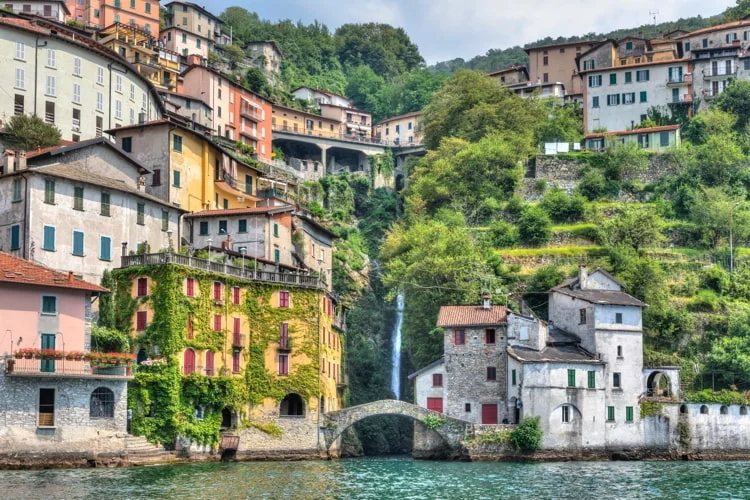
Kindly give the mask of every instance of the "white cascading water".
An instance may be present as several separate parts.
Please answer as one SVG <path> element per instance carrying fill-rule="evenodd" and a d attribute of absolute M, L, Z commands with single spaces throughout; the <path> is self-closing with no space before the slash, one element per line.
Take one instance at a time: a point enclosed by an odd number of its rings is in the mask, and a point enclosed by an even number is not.
<path fill-rule="evenodd" d="M 392 336 L 392 366 L 391 387 L 396 399 L 400 399 L 400 376 L 401 354 L 401 330 L 403 321 L 404 303 L 404 297 L 403 292 L 399 292 L 397 296 L 396 305 L 396 320 Z"/>

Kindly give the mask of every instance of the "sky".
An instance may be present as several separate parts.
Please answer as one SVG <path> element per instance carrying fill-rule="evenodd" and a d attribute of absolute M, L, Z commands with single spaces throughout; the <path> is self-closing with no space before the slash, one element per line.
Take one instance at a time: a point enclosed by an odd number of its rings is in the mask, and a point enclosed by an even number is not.
<path fill-rule="evenodd" d="M 428 64 L 460 57 L 466 59 L 486 53 L 491 48 L 505 48 L 528 43 L 547 36 L 553 37 L 579 35 L 591 32 L 606 32 L 616 29 L 633 27 L 654 21 L 649 12 L 658 11 L 657 22 L 664 22 L 697 15 L 708 16 L 714 15 L 735 4 L 734 0 L 478 0 L 254 0 L 212 0 L 204 5 L 217 15 L 227 7 L 237 5 L 258 13 L 261 18 L 270 20 L 289 19 L 309 23 L 317 19 L 332 30 L 345 23 L 381 22 L 404 28 L 410 37 L 418 46 Z"/>

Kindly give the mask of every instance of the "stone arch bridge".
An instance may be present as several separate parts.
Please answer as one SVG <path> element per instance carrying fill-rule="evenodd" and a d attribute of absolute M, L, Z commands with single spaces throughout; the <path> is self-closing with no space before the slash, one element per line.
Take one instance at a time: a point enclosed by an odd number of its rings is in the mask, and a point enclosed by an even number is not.
<path fill-rule="evenodd" d="M 440 436 L 449 450 L 456 451 L 461 447 L 462 440 L 473 433 L 473 424 L 470 422 L 446 416 L 442 414 L 407 402 L 396 400 L 382 400 L 326 413 L 321 416 L 320 429 L 324 436 L 326 451 L 330 448 L 347 428 L 359 421 L 369 417 L 381 415 L 394 415 L 408 417 L 423 424 L 425 417 L 436 416 L 442 418 L 442 425 L 432 430 Z"/>

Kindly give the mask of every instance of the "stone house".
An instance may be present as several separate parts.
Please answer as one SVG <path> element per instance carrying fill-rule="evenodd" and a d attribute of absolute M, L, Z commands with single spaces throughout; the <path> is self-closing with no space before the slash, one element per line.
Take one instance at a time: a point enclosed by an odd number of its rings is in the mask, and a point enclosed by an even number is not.
<path fill-rule="evenodd" d="M 100 138 L 64 146 L 29 152 L 25 158 L 6 154 L 7 166 L 0 177 L 0 248 L 13 254 L 65 272 L 70 271 L 92 282 L 99 282 L 104 271 L 119 266 L 120 258 L 144 243 L 156 250 L 179 246 L 181 235 L 178 222 L 183 211 L 145 192 L 141 177 L 150 170 L 106 139 Z"/>
<path fill-rule="evenodd" d="M 81 356 L 90 350 L 92 321 L 91 312 L 92 298 L 108 290 L 75 277 L 70 273 L 64 273 L 0 252 L 0 331 L 5 332 L 0 339 L 0 420 L 2 426 L 0 445 L 4 452 L 43 449 L 50 451 L 66 442 L 66 452 L 81 446 L 100 450 L 108 436 L 126 432 L 127 382 L 131 377 L 124 366 L 97 368 Z M 19 350 L 40 349 L 61 354 L 58 359 L 43 359 L 21 356 Z"/>
<path fill-rule="evenodd" d="M 283 55 L 277 43 L 273 40 L 264 40 L 260 41 L 251 41 L 246 44 L 246 52 L 252 64 L 259 69 L 273 82 L 275 82 L 280 72 L 280 65 L 283 58 Z"/>
<path fill-rule="evenodd" d="M 330 292 L 332 288 L 332 274 L 334 242 L 336 235 L 312 218 L 308 213 L 299 210 L 294 213 L 293 221 L 294 235 L 293 240 L 296 256 L 307 269 L 318 273 L 328 285 Z"/>

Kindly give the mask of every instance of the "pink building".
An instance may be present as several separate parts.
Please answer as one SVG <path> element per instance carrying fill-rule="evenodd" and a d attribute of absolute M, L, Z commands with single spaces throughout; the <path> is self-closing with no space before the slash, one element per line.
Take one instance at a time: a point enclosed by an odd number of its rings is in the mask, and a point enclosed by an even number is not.
<path fill-rule="evenodd" d="M 91 312 L 92 296 L 107 292 L 105 288 L 81 280 L 69 273 L 62 273 L 38 264 L 0 252 L 0 422 L 9 422 L 21 432 L 40 428 L 60 439 L 67 439 L 75 433 L 79 437 L 95 431 L 125 431 L 128 380 L 132 378 L 127 365 L 128 354 L 120 355 L 122 359 L 112 360 L 91 352 Z M 0 449 L 4 443 L 0 438 Z"/>

